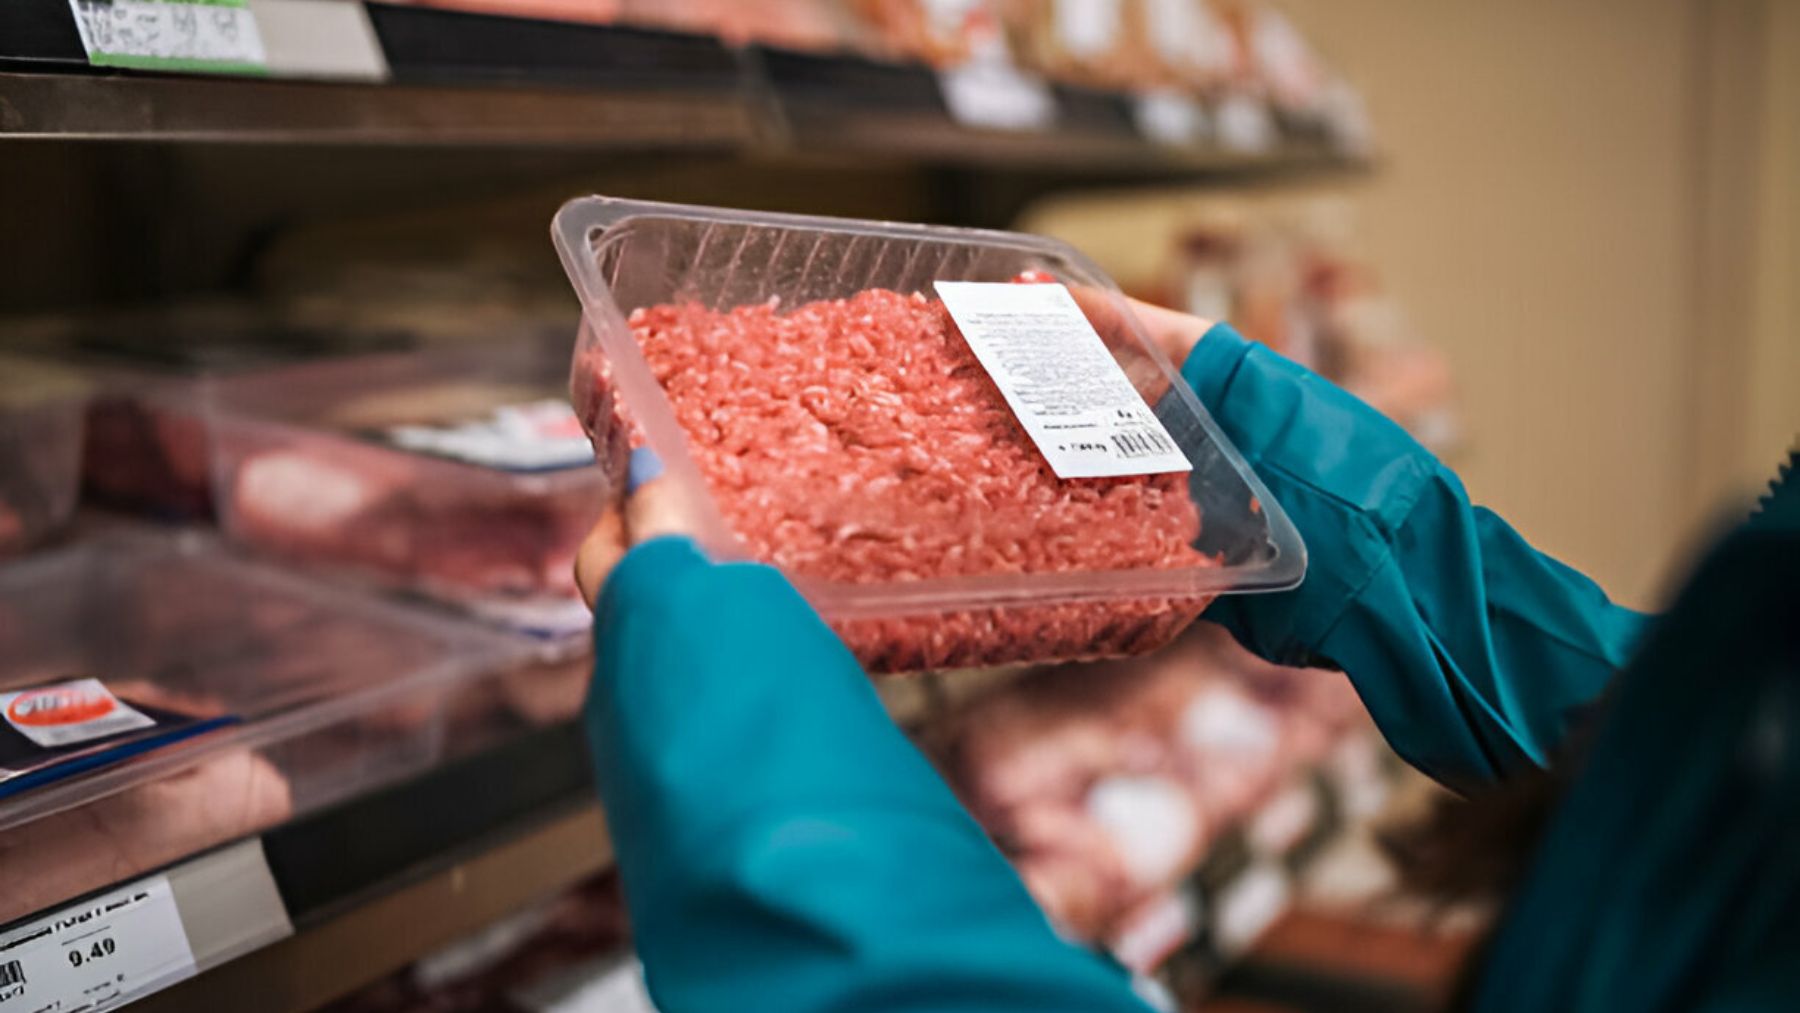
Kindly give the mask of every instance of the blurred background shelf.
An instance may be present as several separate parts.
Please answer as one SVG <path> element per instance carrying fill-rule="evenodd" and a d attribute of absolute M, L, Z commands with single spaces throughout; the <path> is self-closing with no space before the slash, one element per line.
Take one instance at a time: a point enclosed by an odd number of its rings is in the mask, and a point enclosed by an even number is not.
<path fill-rule="evenodd" d="M 0 139 L 406 147 L 513 147 L 672 153 L 734 154 L 776 161 L 871 157 L 894 163 L 1137 179 L 1357 172 L 1367 161 L 1341 152 L 1318 137 L 1285 137 L 1263 152 L 1152 143 L 1134 131 L 1125 102 L 1113 99 L 1117 120 L 1057 130 L 994 130 L 961 126 L 938 103 L 894 104 L 841 93 L 825 98 L 798 93 L 764 102 L 749 90 L 629 88 L 511 83 L 486 85 L 316 82 L 137 74 L 12 73 L 0 73 Z"/>
<path fill-rule="evenodd" d="M 299 144 L 458 145 L 558 145 L 611 148 L 705 150 L 742 147 L 753 139 L 751 105 L 728 95 L 681 92 L 591 90 L 542 87 L 469 87 L 282 81 L 139 75 L 36 74 L 0 74 L 0 135 L 12 138 Z"/>

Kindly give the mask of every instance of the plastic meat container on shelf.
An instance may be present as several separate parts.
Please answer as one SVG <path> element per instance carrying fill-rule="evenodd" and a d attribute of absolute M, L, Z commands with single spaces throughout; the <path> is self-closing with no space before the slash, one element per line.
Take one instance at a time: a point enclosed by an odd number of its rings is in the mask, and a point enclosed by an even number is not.
<path fill-rule="evenodd" d="M 1254 855 L 1282 862 L 1318 820 L 1309 772 L 1331 762 L 1339 747 L 1368 727 L 1355 690 L 1340 672 L 1277 667 L 1252 655 L 1218 625 L 1200 621 L 1174 645 L 1152 656 L 1094 666 L 1060 666 L 1036 671 L 973 698 L 926 732 L 949 783 L 1014 864 L 1028 888 L 1064 930 L 1081 939 L 1118 944 L 1138 915 L 1200 867 L 1209 851 L 1242 830 Z"/>
<path fill-rule="evenodd" d="M 193 535 L 113 531 L 0 568 L 0 832 L 0 923 L 404 778 L 493 740 L 495 682 L 520 662 L 518 648 L 504 638 L 229 556 L 216 543 Z"/>
<path fill-rule="evenodd" d="M 573 555 L 606 501 L 608 486 L 566 401 L 567 339 L 541 340 L 535 335 L 481 345 L 305 364 L 222 381 L 215 388 L 216 489 L 222 527 L 231 538 L 285 559 L 339 569 L 467 607 L 514 628 L 549 636 L 587 629 L 587 614 L 572 580 Z"/>
<path fill-rule="evenodd" d="M 644 440 L 698 508 L 699 542 L 717 558 L 761 559 L 786 572 L 872 672 L 891 672 L 1142 653 L 1169 641 L 1219 593 L 1292 587 L 1305 573 L 1304 549 L 1296 532 L 1127 308 L 1115 286 L 1081 254 L 1062 243 L 1009 233 L 742 212 L 591 197 L 566 203 L 555 219 L 553 234 L 586 313 L 574 360 L 571 397 L 609 473 L 623 467 L 629 442 Z M 1061 480 L 1048 465 L 933 294 L 938 281 L 1009 282 L 1052 279 L 1069 287 L 1123 375 L 1136 414 L 1152 413 L 1192 469 L 1183 473 Z"/>
<path fill-rule="evenodd" d="M 41 540 L 62 526 L 72 516 L 77 500 L 86 392 L 85 385 L 65 371 L 33 361 L 0 357 L 0 557 L 11 555 Z"/>
<path fill-rule="evenodd" d="M 87 376 L 96 387 L 88 411 L 80 468 L 85 500 L 160 520 L 179 521 L 203 520 L 212 517 L 208 399 L 211 381 L 249 371 L 354 350 L 393 349 L 413 339 L 399 332 L 359 332 L 290 326 L 263 309 L 231 303 L 202 303 L 165 308 L 107 311 L 70 318 L 56 317 L 7 326 L 12 346 L 64 361 Z"/>

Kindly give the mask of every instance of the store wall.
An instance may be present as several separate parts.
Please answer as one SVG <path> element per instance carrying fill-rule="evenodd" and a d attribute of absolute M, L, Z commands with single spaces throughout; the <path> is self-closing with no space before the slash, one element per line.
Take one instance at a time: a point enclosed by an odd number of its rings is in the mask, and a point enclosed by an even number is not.
<path fill-rule="evenodd" d="M 1459 378 L 1470 444 L 1459 466 L 1474 497 L 1499 511 L 1539 545 L 1598 577 L 1612 592 L 1636 603 L 1651 601 L 1689 524 L 1684 426 L 1690 425 L 1689 355 L 1696 310 L 1694 235 L 1699 4 L 1682 0 L 1516 0 L 1501 5 L 1458 0 L 1289 0 L 1286 7 L 1365 93 L 1378 133 L 1381 165 L 1368 184 L 1356 187 L 1362 243 L 1421 331 L 1449 351 Z"/>

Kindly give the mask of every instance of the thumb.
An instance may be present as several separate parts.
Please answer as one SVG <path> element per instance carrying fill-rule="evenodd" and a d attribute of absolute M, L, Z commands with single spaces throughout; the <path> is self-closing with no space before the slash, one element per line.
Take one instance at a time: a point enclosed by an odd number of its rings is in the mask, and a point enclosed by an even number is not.
<path fill-rule="evenodd" d="M 693 535 L 698 529 L 697 512 L 681 487 L 663 474 L 661 461 L 646 447 L 633 452 L 630 463 L 627 496 L 624 507 L 624 520 L 628 541 L 632 544 L 667 535 Z"/>
<path fill-rule="evenodd" d="M 591 609 L 595 607 L 606 578 L 624 555 L 627 548 L 625 525 L 621 512 L 615 508 L 609 508 L 603 513 L 577 551 L 575 563 L 575 579 L 583 598 Z"/>
<path fill-rule="evenodd" d="M 699 530 L 698 513 L 684 492 L 676 483 L 662 475 L 662 463 L 648 448 L 638 448 L 630 456 L 624 505 L 607 509 L 578 550 L 575 566 L 576 582 L 591 609 L 596 603 L 607 578 L 632 546 L 648 539 L 666 535 L 691 535 Z"/>

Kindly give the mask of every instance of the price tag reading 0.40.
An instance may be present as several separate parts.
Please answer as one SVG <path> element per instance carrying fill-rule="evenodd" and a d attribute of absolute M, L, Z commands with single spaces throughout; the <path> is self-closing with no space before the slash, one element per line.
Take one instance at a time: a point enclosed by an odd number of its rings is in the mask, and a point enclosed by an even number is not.
<path fill-rule="evenodd" d="M 68 906 L 0 934 L 0 1013 L 52 1010 L 79 1010 L 90 1013 L 113 1009 L 194 975 L 196 966 L 168 878 L 156 876 Z"/>

